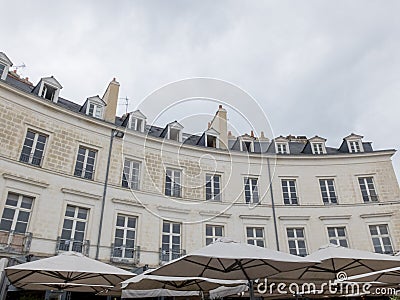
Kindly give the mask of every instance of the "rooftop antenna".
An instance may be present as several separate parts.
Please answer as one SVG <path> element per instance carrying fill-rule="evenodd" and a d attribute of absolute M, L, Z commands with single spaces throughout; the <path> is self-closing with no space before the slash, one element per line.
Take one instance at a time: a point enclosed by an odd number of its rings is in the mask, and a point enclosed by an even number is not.
<path fill-rule="evenodd" d="M 126 109 L 126 112 L 125 113 L 129 112 L 128 111 L 129 99 L 127 96 L 123 98 L 118 98 L 120 99 L 124 99 L 125 101 L 125 103 L 121 103 L 118 105 L 125 105 Z"/>
<path fill-rule="evenodd" d="M 26 66 L 24 63 L 23 61 L 21 65 L 13 66 L 11 67 L 17 70 L 20 69 L 24 69 Z"/>

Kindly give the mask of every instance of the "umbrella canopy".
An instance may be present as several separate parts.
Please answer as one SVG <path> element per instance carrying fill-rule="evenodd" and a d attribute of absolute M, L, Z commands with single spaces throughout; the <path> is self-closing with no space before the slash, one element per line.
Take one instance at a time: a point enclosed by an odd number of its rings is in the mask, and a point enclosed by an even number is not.
<path fill-rule="evenodd" d="M 73 252 L 66 252 L 56 256 L 34 261 L 6 268 L 6 273 L 9 280 L 14 286 L 25 289 L 46 290 L 57 288 L 59 289 L 86 292 L 98 292 L 102 290 L 113 288 L 122 281 L 134 276 L 135 274 L 107 264 L 89 258 L 79 253 Z"/>
<path fill-rule="evenodd" d="M 400 266 L 400 257 L 375 253 L 342 247 L 337 245 L 330 244 L 323 247 L 309 255 L 305 258 L 312 260 L 318 260 L 322 262 L 302 270 L 297 270 L 286 272 L 272 276 L 271 280 L 277 281 L 279 279 L 286 280 L 313 280 L 311 281 L 333 280 L 337 279 L 343 281 L 347 279 L 347 277 L 360 274 L 376 271 L 392 267 Z"/>
<path fill-rule="evenodd" d="M 125 281 L 121 283 L 123 290 L 142 290 L 163 289 L 185 291 L 209 291 L 217 288 L 221 286 L 234 286 L 246 284 L 247 282 L 243 280 L 221 280 L 208 278 L 196 277 L 163 276 L 151 275 L 147 274 L 152 271 L 148 271 L 148 272 L 140 274 Z"/>
<path fill-rule="evenodd" d="M 190 254 L 184 256 L 168 263 L 149 273 L 153 275 L 169 276 L 177 274 L 182 277 L 204 277 L 218 279 L 241 280 L 251 280 L 262 277 L 265 277 L 285 271 L 303 268 L 314 265 L 318 262 L 306 259 L 285 253 L 269 249 L 243 243 L 239 243 L 227 238 L 221 238 L 215 242 Z"/>
<path fill-rule="evenodd" d="M 371 272 L 366 273 L 352 276 L 351 276 L 346 280 L 360 282 L 358 281 L 369 282 L 380 282 L 386 284 L 390 284 L 399 285 L 400 281 L 400 267 L 393 267 L 395 268 L 390 268 L 388 269 Z"/>
<path fill-rule="evenodd" d="M 199 296 L 201 292 L 197 291 L 180 291 L 164 289 L 153 289 L 151 290 L 123 290 L 122 293 L 122 299 L 131 298 L 140 298 L 167 297 L 188 297 Z"/>

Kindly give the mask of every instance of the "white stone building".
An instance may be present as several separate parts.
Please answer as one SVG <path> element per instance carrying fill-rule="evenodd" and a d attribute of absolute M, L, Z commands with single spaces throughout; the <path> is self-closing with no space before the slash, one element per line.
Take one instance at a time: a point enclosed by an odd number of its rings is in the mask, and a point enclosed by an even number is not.
<path fill-rule="evenodd" d="M 400 191 L 391 160 L 396 150 L 376 150 L 359 135 L 351 134 L 340 141 L 333 141 L 334 147 L 327 147 L 325 139 L 317 136 L 312 138 L 288 136 L 269 139 L 263 136 L 244 135 L 236 138 L 227 132 L 227 111 L 220 107 L 207 130 L 201 135 L 188 135 L 178 121 L 172 122 L 161 128 L 147 124 L 145 115 L 138 110 L 120 118 L 116 116 L 119 84 L 115 79 L 110 82 L 104 95 L 88 97 L 82 106 L 61 97 L 62 85 L 53 77 L 44 77 L 35 86 L 8 69 L 13 65 L 4 53 L 0 53 L 0 215 L 0 256 L 5 257 L 31 254 L 38 257 L 51 256 L 61 251 L 73 250 L 129 269 L 145 265 L 154 266 L 204 246 L 219 236 L 228 236 L 234 239 L 303 256 L 330 242 L 354 248 L 378 252 L 393 253 L 400 249 Z"/>

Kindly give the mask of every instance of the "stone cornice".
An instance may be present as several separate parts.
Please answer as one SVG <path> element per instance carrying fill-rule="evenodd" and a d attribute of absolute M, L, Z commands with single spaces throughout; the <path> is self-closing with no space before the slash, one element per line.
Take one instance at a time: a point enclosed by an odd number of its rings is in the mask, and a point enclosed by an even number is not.
<path fill-rule="evenodd" d="M 65 188 L 61 188 L 61 191 L 65 194 L 69 194 L 78 196 L 92 199 L 99 200 L 102 198 L 102 197 L 103 196 L 90 193 L 83 191 L 71 189 Z"/>
<path fill-rule="evenodd" d="M 44 181 L 39 181 L 39 180 L 28 177 L 20 176 L 21 175 L 16 175 L 9 173 L 3 173 L 3 178 L 10 180 L 16 181 L 32 185 L 37 186 L 43 188 L 47 188 L 49 185 L 49 183 Z"/>

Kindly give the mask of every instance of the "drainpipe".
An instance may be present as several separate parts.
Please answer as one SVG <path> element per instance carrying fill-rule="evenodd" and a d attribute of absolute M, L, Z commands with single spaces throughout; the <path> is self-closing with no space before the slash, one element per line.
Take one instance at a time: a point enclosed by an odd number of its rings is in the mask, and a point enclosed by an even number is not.
<path fill-rule="evenodd" d="M 115 129 L 112 129 L 111 132 L 109 149 L 107 161 L 106 173 L 104 185 L 102 201 L 101 208 L 101 212 L 99 226 L 97 243 L 96 250 L 96 254 L 95 258 L 96 260 L 99 258 L 100 244 L 102 228 L 104 216 L 104 213 L 106 198 L 108 183 L 109 172 L 111 159 L 112 150 L 113 142 L 115 136 L 121 138 L 123 137 L 123 132 L 119 131 Z"/>
<path fill-rule="evenodd" d="M 280 250 L 278 234 L 277 223 L 275 207 L 274 197 L 272 185 L 271 171 L 270 168 L 270 160 L 271 159 L 267 158 L 267 162 L 269 179 L 269 185 L 271 200 L 273 217 L 274 229 L 275 233 L 275 237 L 277 249 L 278 251 Z"/>

